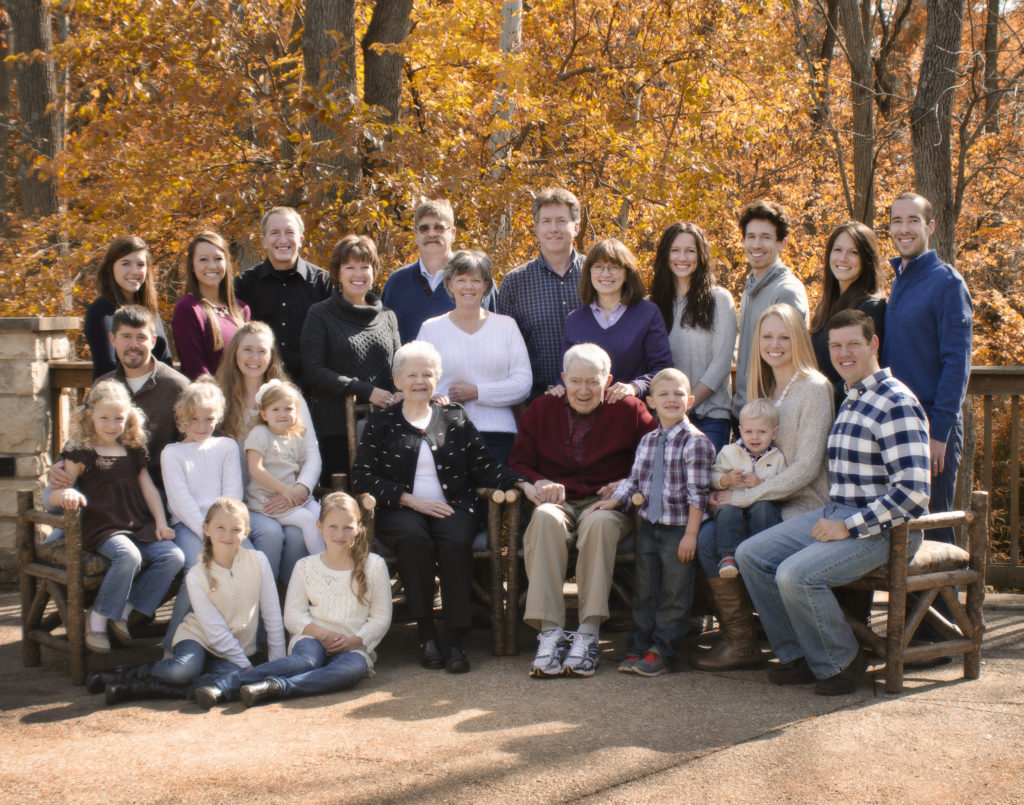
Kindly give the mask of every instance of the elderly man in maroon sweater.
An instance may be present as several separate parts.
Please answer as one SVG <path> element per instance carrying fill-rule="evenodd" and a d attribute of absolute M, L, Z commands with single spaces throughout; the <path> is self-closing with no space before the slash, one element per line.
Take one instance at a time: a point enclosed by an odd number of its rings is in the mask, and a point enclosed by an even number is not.
<path fill-rule="evenodd" d="M 529 582 L 524 620 L 539 631 L 539 647 L 530 671 L 533 677 L 590 676 L 597 670 L 599 624 L 609 616 L 608 601 L 617 545 L 633 524 L 621 511 L 594 510 L 594 504 L 614 491 L 617 482 L 629 474 L 639 438 L 656 427 L 656 422 L 642 402 L 631 396 L 612 404 L 604 403 L 604 394 L 612 381 L 609 356 L 598 346 L 587 343 L 574 346 L 564 354 L 562 376 L 566 389 L 565 398 L 543 395 L 531 404 L 519 421 L 519 433 L 508 464 L 536 486 L 530 499 L 537 505 L 524 536 L 525 567 Z M 579 626 L 576 633 L 565 633 L 565 608 L 562 588 L 567 568 L 569 550 L 575 541 L 578 552 L 576 575 L 579 593 Z"/>

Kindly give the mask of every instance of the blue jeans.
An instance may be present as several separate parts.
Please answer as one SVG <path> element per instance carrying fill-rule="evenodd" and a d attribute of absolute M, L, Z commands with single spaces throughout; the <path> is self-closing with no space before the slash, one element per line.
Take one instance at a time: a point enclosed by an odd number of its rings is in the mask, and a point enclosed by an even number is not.
<path fill-rule="evenodd" d="M 803 656 L 816 678 L 823 679 L 835 675 L 852 661 L 858 650 L 857 641 L 830 588 L 848 583 L 884 564 L 889 558 L 890 544 L 888 531 L 868 537 L 820 543 L 809 535 L 818 519 L 842 520 L 859 510 L 854 507 L 832 503 L 826 506 L 798 515 L 752 537 L 738 547 L 736 558 L 744 581 L 776 657 L 784 664 Z M 909 553 L 912 557 L 920 544 L 921 532 L 911 534 Z"/>
<path fill-rule="evenodd" d="M 218 678 L 230 672 L 240 670 L 234 663 L 210 653 L 197 641 L 187 639 L 177 643 L 174 647 L 172 657 L 155 662 L 150 673 L 151 677 L 174 685 L 185 686 L 194 683 L 203 675 L 212 675 Z"/>
<path fill-rule="evenodd" d="M 250 533 L 249 540 L 256 549 L 264 553 L 270 564 L 274 579 L 286 587 L 296 563 L 300 559 L 308 555 L 301 530 L 296 526 L 284 526 L 274 518 L 259 512 L 250 512 Z"/>
<path fill-rule="evenodd" d="M 263 664 L 248 670 L 235 670 L 217 680 L 214 685 L 222 691 L 228 701 L 237 700 L 241 686 L 271 678 L 279 682 L 284 689 L 283 697 L 311 696 L 337 691 L 353 686 L 366 675 L 368 667 L 366 659 L 361 653 L 352 651 L 328 655 L 319 642 L 312 637 L 298 640 L 292 653 L 286 657 Z"/>
<path fill-rule="evenodd" d="M 678 559 L 678 547 L 685 533 L 685 526 L 666 526 L 643 520 L 637 532 L 633 610 L 634 629 L 630 632 L 627 643 L 630 654 L 641 654 L 650 649 L 656 649 L 670 666 L 679 660 L 678 649 L 689 628 L 689 619 L 693 595 L 695 566 L 692 561 L 684 563 Z"/>
<path fill-rule="evenodd" d="M 731 427 L 731 419 L 727 417 L 723 418 L 692 416 L 690 418 L 691 423 L 710 439 L 715 448 L 716 456 L 729 442 Z"/>
<path fill-rule="evenodd" d="M 952 510 L 956 478 L 962 452 L 963 440 L 963 429 L 962 420 L 958 419 L 951 430 L 947 440 L 943 472 L 931 478 L 931 491 L 928 509 L 930 513 L 938 513 Z M 954 528 L 943 528 L 928 531 L 928 539 L 951 544 L 955 542 Z M 944 604 L 940 598 L 939 603 Z"/>
<path fill-rule="evenodd" d="M 93 612 L 116 621 L 121 621 L 126 602 L 147 616 L 154 614 L 183 565 L 185 556 L 173 541 L 136 542 L 127 535 L 114 535 L 96 548 L 96 552 L 111 560 L 111 566 L 105 576 L 93 605 Z M 142 571 L 143 561 L 149 565 Z"/>
<path fill-rule="evenodd" d="M 706 577 L 710 579 L 719 578 L 718 566 L 720 558 L 719 548 L 720 544 L 719 529 L 716 513 L 715 519 L 709 520 L 702 525 L 698 535 L 697 558 Z M 776 502 L 759 501 L 748 508 L 756 511 L 756 518 L 753 512 L 748 525 L 749 529 L 741 542 L 748 537 L 781 522 L 780 511 Z M 735 510 L 739 507 L 727 507 Z M 767 506 L 760 505 L 767 502 Z M 735 554 L 735 548 L 731 551 Z"/>
<path fill-rule="evenodd" d="M 728 555 L 734 555 L 739 544 L 751 536 L 782 522 L 780 507 L 775 501 L 760 500 L 745 508 L 729 505 L 719 507 L 714 514 L 718 561 Z"/>

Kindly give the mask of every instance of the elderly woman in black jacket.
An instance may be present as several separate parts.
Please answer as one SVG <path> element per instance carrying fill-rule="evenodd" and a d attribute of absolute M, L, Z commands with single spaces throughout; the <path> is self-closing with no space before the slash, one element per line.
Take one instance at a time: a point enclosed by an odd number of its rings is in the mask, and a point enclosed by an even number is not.
<path fill-rule="evenodd" d="M 515 485 L 533 491 L 524 478 L 492 458 L 479 434 L 459 404 L 440 404 L 433 399 L 441 369 L 441 357 L 431 344 L 415 340 L 397 350 L 393 364 L 393 381 L 403 398 L 401 403 L 371 415 L 361 439 L 352 471 L 353 491 L 370 493 L 377 499 L 376 536 L 397 555 L 399 576 L 405 588 L 408 604 L 418 624 L 421 665 L 460 674 L 470 669 L 460 641 L 470 625 L 471 543 L 480 526 L 480 502 L 475 490 L 482 486 L 508 489 Z M 435 568 L 441 584 L 445 630 L 444 651 L 440 648 L 432 614 Z"/>
<path fill-rule="evenodd" d="M 349 462 L 343 397 L 353 393 L 362 404 L 367 402 L 382 408 L 392 403 L 394 398 L 390 364 L 400 343 L 397 321 L 394 312 L 382 307 L 379 297 L 371 291 L 380 262 L 374 242 L 366 236 L 348 235 L 336 245 L 329 260 L 328 271 L 335 290 L 331 297 L 310 307 L 302 332 L 301 343 L 306 381 L 310 391 L 309 402 L 322 457 L 321 483 L 329 487 L 332 474 L 349 472 Z"/>

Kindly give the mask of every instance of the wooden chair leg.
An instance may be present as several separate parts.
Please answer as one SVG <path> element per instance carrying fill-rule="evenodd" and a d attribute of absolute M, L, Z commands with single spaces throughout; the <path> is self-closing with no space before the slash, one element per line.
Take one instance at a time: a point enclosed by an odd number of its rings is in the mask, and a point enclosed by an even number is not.
<path fill-rule="evenodd" d="M 490 614 L 492 637 L 492 654 L 496 656 L 505 655 L 505 610 L 503 590 L 503 567 L 501 551 L 501 525 L 503 504 L 490 500 L 488 504 L 487 528 L 490 553 L 489 561 L 490 577 Z"/>
<path fill-rule="evenodd" d="M 85 595 L 82 569 L 81 518 L 68 518 L 65 536 L 68 584 L 67 599 L 67 618 L 66 622 L 69 646 L 70 671 L 73 684 L 85 685 L 87 670 L 87 649 L 85 643 Z"/>
<path fill-rule="evenodd" d="M 32 629 L 36 628 L 42 613 L 35 611 L 39 608 L 36 603 L 41 591 L 45 596 L 44 586 L 34 576 L 30 576 L 26 569 L 35 559 L 35 526 L 24 517 L 18 516 L 17 535 L 20 567 L 19 580 L 19 588 L 21 607 L 22 641 L 22 657 L 24 666 L 33 667 L 41 664 L 41 652 L 39 644 L 31 636 Z M 17 503 L 19 514 L 30 510 L 33 504 L 31 491 L 18 491 L 17 496 Z"/>
<path fill-rule="evenodd" d="M 892 530 L 890 540 L 890 579 L 888 608 L 886 630 L 886 645 L 885 690 L 889 693 L 898 693 L 902 691 L 903 685 L 905 634 L 906 581 L 908 557 L 908 530 L 905 524 Z"/>
<path fill-rule="evenodd" d="M 520 651 L 519 638 L 520 602 L 520 573 L 518 553 L 521 535 L 521 517 L 523 504 L 519 501 L 508 504 L 508 543 L 505 558 L 506 597 L 505 612 L 506 617 L 505 630 L 505 655 L 518 655 Z"/>
<path fill-rule="evenodd" d="M 965 678 L 976 679 L 980 675 L 981 643 L 985 629 L 983 617 L 983 608 L 985 593 L 985 578 L 988 550 L 988 509 L 989 501 L 987 492 L 973 492 L 971 501 L 973 518 L 968 524 L 968 546 L 970 557 L 970 567 L 978 573 L 978 579 L 967 587 L 966 604 L 967 616 L 973 627 L 973 649 L 964 655 L 963 674 Z"/>

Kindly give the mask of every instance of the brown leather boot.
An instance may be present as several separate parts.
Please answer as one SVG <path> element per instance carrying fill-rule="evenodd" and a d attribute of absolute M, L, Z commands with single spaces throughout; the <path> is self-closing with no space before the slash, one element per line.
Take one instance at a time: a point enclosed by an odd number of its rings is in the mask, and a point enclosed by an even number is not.
<path fill-rule="evenodd" d="M 712 578 L 708 580 L 721 624 L 722 640 L 708 652 L 691 656 L 690 662 L 697 669 L 711 671 L 760 667 L 766 662 L 759 648 L 755 631 L 752 605 L 740 578 Z"/>

